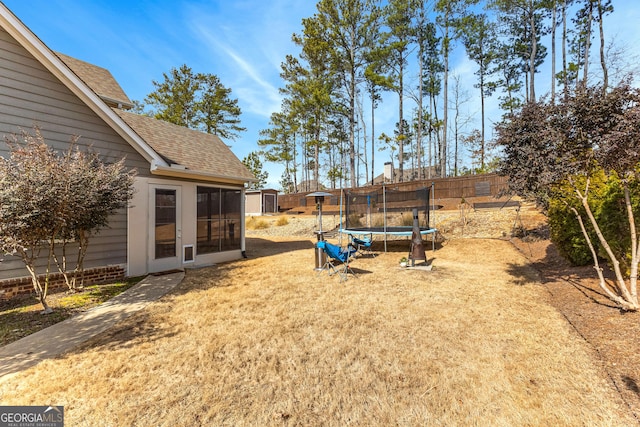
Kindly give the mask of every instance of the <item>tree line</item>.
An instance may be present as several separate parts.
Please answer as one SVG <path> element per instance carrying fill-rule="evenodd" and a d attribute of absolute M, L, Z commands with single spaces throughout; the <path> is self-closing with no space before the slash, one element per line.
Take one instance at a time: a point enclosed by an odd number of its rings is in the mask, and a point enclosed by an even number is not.
<path fill-rule="evenodd" d="M 492 143 L 487 136 L 486 100 L 495 95 L 503 115 L 509 114 L 538 99 L 542 80 L 547 80 L 549 98 L 565 96 L 573 89 L 596 80 L 606 87 L 609 83 L 609 62 L 617 60 L 604 35 L 605 17 L 614 12 L 611 0 L 390 0 L 320 0 L 313 16 L 303 19 L 301 31 L 291 36 L 300 51 L 287 56 L 281 66 L 283 103 L 280 110 L 271 115 L 269 127 L 261 131 L 260 145 L 264 159 L 284 165 L 281 187 L 288 192 L 298 191 L 301 182 L 313 184 L 301 190 L 317 190 L 321 182 L 328 182 L 330 187 L 345 186 L 356 187 L 375 178 L 375 154 L 378 149 L 388 151 L 398 171 L 397 180 L 455 176 L 468 171 L 483 172 L 494 166 L 489 154 Z M 463 91 L 459 76 L 450 74 L 452 56 L 462 51 L 476 66 L 473 97 L 480 100 L 480 127 L 469 132 L 462 106 L 471 97 Z M 393 134 L 375 133 L 376 113 L 385 93 L 397 98 L 397 118 Z M 468 169 L 461 165 L 462 146 L 470 148 L 473 165 Z M 540 72 L 550 59 L 550 74 L 544 77 Z"/>

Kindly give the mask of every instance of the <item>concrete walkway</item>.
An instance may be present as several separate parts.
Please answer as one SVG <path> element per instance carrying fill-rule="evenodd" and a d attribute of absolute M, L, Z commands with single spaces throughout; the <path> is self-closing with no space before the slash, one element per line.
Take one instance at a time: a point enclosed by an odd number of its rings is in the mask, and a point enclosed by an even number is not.
<path fill-rule="evenodd" d="M 35 365 L 43 360 L 55 357 L 78 346 L 98 334 L 108 329 L 117 323 L 143 308 L 149 303 L 158 299 L 176 287 L 184 277 L 183 271 L 159 276 L 149 276 L 131 288 L 101 305 L 0 348 L 0 379 L 7 375 L 15 373 Z"/>

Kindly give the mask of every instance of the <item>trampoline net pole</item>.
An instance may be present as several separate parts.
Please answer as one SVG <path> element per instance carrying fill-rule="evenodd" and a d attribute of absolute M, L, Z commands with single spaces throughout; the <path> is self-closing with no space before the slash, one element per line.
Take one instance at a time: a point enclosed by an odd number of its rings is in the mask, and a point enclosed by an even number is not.
<path fill-rule="evenodd" d="M 435 214 L 435 184 L 433 181 L 431 184 L 431 198 L 433 202 L 432 207 L 434 211 L 434 216 Z M 435 251 L 435 233 L 436 232 L 432 233 L 432 251 L 436 252 Z M 429 228 L 431 228 L 430 214 L 429 217 Z M 435 216 L 434 218 L 434 228 L 435 226 Z"/>
<path fill-rule="evenodd" d="M 341 188 L 340 191 L 340 229 L 341 231 L 344 227 L 343 226 L 342 219 L 343 209 L 342 202 L 344 199 L 344 189 Z"/>
<path fill-rule="evenodd" d="M 387 219 L 386 198 L 386 187 L 383 182 L 382 191 L 383 189 L 383 212 L 384 216 L 383 220 L 384 232 L 384 248 L 385 254 L 387 251 Z"/>
<path fill-rule="evenodd" d="M 350 224 L 351 208 L 351 202 L 350 200 L 351 196 L 351 192 L 347 190 L 346 194 L 346 198 L 345 202 L 346 206 L 346 214 L 345 219 L 346 227 L 344 228 L 350 229 L 352 225 Z"/>

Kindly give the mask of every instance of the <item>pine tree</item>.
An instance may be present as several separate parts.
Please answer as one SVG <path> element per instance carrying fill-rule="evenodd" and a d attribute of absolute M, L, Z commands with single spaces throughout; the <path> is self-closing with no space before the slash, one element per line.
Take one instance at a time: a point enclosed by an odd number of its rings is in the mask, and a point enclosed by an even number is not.
<path fill-rule="evenodd" d="M 197 128 L 207 133 L 217 135 L 223 139 L 229 139 L 234 140 L 239 137 L 239 133 L 247 130 L 240 125 L 240 120 L 241 110 L 238 104 L 238 100 L 230 98 L 231 89 L 223 86 L 218 77 L 212 74 L 198 74 L 197 78 L 200 84 L 201 89 L 199 102 L 197 104 Z"/>
<path fill-rule="evenodd" d="M 220 136 L 221 138 L 235 140 L 245 128 L 240 126 L 241 109 L 238 105 L 238 100 L 230 98 L 231 90 L 223 86 L 218 77 L 212 74 L 194 73 L 191 68 L 183 64 L 179 69 L 173 68 L 169 74 L 163 73 L 163 82 L 152 81 L 156 90 L 145 97 L 145 103 L 153 108 L 152 114 L 155 118 L 193 129 Z"/>
<path fill-rule="evenodd" d="M 253 174 L 257 181 L 249 184 L 248 188 L 253 190 L 258 189 L 264 188 L 266 184 L 268 177 L 268 172 L 263 170 L 263 164 L 261 160 L 261 156 L 259 152 L 253 151 L 243 158 L 242 162 L 252 174 Z"/>
<path fill-rule="evenodd" d="M 293 192 L 297 185 L 296 178 L 296 144 L 295 137 L 298 126 L 291 114 L 287 114 L 287 103 L 283 103 L 283 108 L 284 112 L 273 112 L 270 119 L 270 127 L 259 132 L 262 137 L 257 143 L 263 150 L 262 152 L 266 160 L 275 163 L 281 163 L 284 165 L 283 180 L 292 184 L 282 188 L 286 192 Z"/>
<path fill-rule="evenodd" d="M 398 123 L 405 123 L 404 117 L 404 109 L 405 75 L 412 43 L 414 39 L 415 29 L 413 21 L 416 5 L 416 1 L 390 0 L 384 10 L 384 20 L 388 29 L 380 38 L 379 56 L 388 69 L 387 80 L 388 88 L 398 94 Z M 405 127 L 401 126 L 396 129 L 399 133 L 395 138 L 398 149 L 398 179 L 403 182 L 404 176 L 403 170 L 405 158 L 404 145 L 407 137 L 403 134 Z"/>
<path fill-rule="evenodd" d="M 462 42 L 470 59 L 474 61 L 478 65 L 478 69 L 475 73 L 478 78 L 478 83 L 473 86 L 480 89 L 481 113 L 480 151 L 482 154 L 480 160 L 480 165 L 481 169 L 485 169 L 485 160 L 484 156 L 486 139 L 485 132 L 485 101 L 486 97 L 491 96 L 497 87 L 496 83 L 489 80 L 494 70 L 492 67 L 493 63 L 498 56 L 497 47 L 497 36 L 494 30 L 495 24 L 489 21 L 486 14 L 478 14 L 472 13 L 465 16 L 459 21 L 458 30 L 461 36 Z"/>
<path fill-rule="evenodd" d="M 172 68 L 169 74 L 163 73 L 163 82 L 151 81 L 156 90 L 146 96 L 144 102 L 154 108 L 154 117 L 160 120 L 166 121 L 177 125 L 194 129 L 197 128 L 197 93 L 200 89 L 200 83 L 190 67 L 183 65 L 179 68 Z"/>
<path fill-rule="evenodd" d="M 344 99 L 344 106 L 339 111 L 344 114 L 348 122 L 348 141 L 349 172 L 352 188 L 359 184 L 356 169 L 356 159 L 358 155 L 355 142 L 356 126 L 356 102 L 358 94 L 358 88 L 365 79 L 364 74 L 367 63 L 367 53 L 370 49 L 376 36 L 378 14 L 377 1 L 367 0 L 321 0 L 317 5 L 318 12 L 317 18 L 326 35 L 328 43 L 327 47 L 333 70 L 339 77 L 338 84 L 342 91 Z"/>

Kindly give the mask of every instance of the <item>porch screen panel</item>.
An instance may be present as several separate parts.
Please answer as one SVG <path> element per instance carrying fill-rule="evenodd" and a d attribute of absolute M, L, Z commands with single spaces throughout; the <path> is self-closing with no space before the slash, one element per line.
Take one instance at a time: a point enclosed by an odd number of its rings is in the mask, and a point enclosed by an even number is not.
<path fill-rule="evenodd" d="M 176 190 L 164 189 L 155 189 L 155 259 L 167 258 L 176 256 L 176 217 L 177 201 Z"/>
<path fill-rule="evenodd" d="M 220 252 L 220 192 L 220 188 L 198 187 L 197 190 L 197 244 L 196 249 L 198 254 L 202 254 L 216 252 Z"/>
<path fill-rule="evenodd" d="M 207 187 L 197 187 L 197 253 L 201 254 L 240 249 L 241 223 L 241 191 Z"/>
<path fill-rule="evenodd" d="M 240 241 L 241 209 L 241 191 L 239 190 L 222 189 L 221 206 L 221 212 L 223 223 L 223 237 L 221 242 L 222 250 L 233 250 L 241 248 Z"/>

